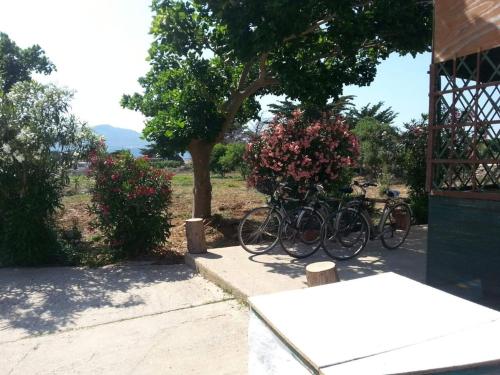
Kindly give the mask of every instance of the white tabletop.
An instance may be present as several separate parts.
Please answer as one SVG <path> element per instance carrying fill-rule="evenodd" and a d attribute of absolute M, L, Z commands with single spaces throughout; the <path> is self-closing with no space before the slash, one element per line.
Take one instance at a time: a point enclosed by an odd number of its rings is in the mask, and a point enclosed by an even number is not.
<path fill-rule="evenodd" d="M 426 369 L 459 366 L 463 364 L 484 362 L 500 359 L 500 313 L 411 280 L 393 273 L 386 273 L 354 280 L 305 289 L 252 297 L 250 301 L 252 309 L 292 348 L 315 369 L 325 374 L 360 373 L 361 369 L 370 368 L 370 373 L 403 373 L 408 370 L 417 371 Z M 463 353 L 469 352 L 469 356 L 455 355 L 451 351 Z"/>

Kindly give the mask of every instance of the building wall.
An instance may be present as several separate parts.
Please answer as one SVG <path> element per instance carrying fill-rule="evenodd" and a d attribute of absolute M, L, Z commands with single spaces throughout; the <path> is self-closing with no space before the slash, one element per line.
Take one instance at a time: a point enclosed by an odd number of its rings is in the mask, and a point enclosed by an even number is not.
<path fill-rule="evenodd" d="M 427 278 L 428 284 L 446 289 L 450 286 L 453 291 L 466 297 L 471 296 L 493 300 L 495 306 L 500 303 L 500 201 L 493 201 L 430 196 L 429 203 L 429 226 L 428 233 Z"/>

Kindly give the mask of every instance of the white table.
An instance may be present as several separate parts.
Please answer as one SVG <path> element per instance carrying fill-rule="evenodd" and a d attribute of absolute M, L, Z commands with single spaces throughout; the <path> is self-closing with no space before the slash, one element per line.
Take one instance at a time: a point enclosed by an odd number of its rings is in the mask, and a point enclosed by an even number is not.
<path fill-rule="evenodd" d="M 457 374 L 460 369 L 478 366 L 497 366 L 495 370 L 468 370 L 463 374 L 488 373 L 500 374 L 500 313 L 496 311 L 459 298 L 393 273 L 387 273 L 354 280 L 310 288 L 259 296 L 250 298 L 251 314 L 249 329 L 249 342 L 250 346 L 249 367 L 250 374 L 298 374 L 317 373 L 326 375 L 339 374 L 384 374 L 431 373 L 448 369 Z"/>

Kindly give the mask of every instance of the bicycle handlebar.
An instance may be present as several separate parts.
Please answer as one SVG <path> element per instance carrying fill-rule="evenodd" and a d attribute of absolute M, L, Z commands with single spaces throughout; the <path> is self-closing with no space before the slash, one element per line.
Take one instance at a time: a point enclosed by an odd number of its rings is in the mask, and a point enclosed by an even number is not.
<path fill-rule="evenodd" d="M 374 183 L 368 182 L 362 183 L 361 185 L 358 181 L 354 181 L 353 184 L 355 186 L 361 187 L 362 188 L 366 188 L 371 186 L 372 187 L 377 187 L 378 185 Z"/>

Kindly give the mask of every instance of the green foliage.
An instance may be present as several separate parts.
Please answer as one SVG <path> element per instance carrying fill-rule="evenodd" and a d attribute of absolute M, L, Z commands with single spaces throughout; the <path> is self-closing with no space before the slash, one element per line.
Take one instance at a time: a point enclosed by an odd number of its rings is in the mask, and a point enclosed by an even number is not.
<path fill-rule="evenodd" d="M 359 121 L 352 132 L 357 136 L 361 146 L 361 162 L 362 172 L 367 174 L 374 178 L 380 175 L 385 168 L 389 173 L 397 169 L 399 156 L 398 149 L 399 136 L 397 130 L 392 126 L 388 124 L 380 122 L 372 118 L 364 118 Z"/>
<path fill-rule="evenodd" d="M 345 85 L 366 85 L 373 81 L 378 63 L 394 52 L 402 54 L 424 52 L 430 49 L 432 25 L 432 3 L 415 0 L 400 1 L 382 0 L 369 2 L 320 0 L 290 1 L 276 0 L 264 1 L 202 0 L 153 0 L 152 44 L 149 53 L 150 71 L 139 80 L 144 94 L 125 95 L 122 99 L 122 106 L 144 113 L 148 119 L 144 132 L 146 139 L 153 142 L 168 142 L 168 147 L 176 151 L 189 151 L 200 156 L 193 159 L 196 185 L 194 214 L 203 217 L 209 216 L 210 180 L 201 170 L 207 169 L 203 162 L 208 158 L 213 145 L 223 140 L 226 133 L 258 117 L 259 104 L 254 97 L 265 94 L 285 95 L 290 99 L 322 107 L 331 99 L 339 98 Z"/>
<path fill-rule="evenodd" d="M 210 170 L 224 177 L 227 172 L 238 171 L 245 178 L 248 173 L 248 165 L 244 160 L 245 148 L 245 144 L 241 143 L 231 143 L 229 144 L 216 144 L 213 149 L 210 164 Z"/>
<path fill-rule="evenodd" d="M 91 166 L 90 174 L 95 180 L 95 185 L 92 191 L 92 202 L 89 208 L 96 218 L 92 225 L 100 230 L 113 253 L 116 258 L 128 258 L 149 253 L 165 242 L 170 232 L 170 215 L 167 210 L 171 201 L 171 174 L 164 170 L 152 167 L 146 158 L 135 159 L 130 153 L 123 153 L 115 156 L 107 155 L 102 147 L 96 150 L 90 157 Z"/>
<path fill-rule="evenodd" d="M 383 0 L 362 5 L 351 2 L 305 1 L 291 3 L 278 0 L 252 3 L 215 0 L 198 0 L 190 2 L 179 0 L 154 0 L 152 7 L 154 15 L 151 31 L 155 39 L 150 50 L 151 71 L 139 81 L 146 91 L 143 95 L 124 96 L 122 103 L 126 107 L 141 111 L 151 118 L 148 122 L 145 133 L 148 138 L 154 140 L 165 135 L 183 150 L 193 138 L 213 140 L 221 130 L 230 103 L 239 95 L 246 99 L 257 93 L 287 94 L 293 100 L 324 105 L 329 98 L 341 96 L 343 86 L 348 84 L 367 85 L 374 79 L 377 64 L 393 52 L 415 54 L 429 49 L 431 39 L 432 5 L 415 0 L 401 1 Z M 255 117 L 258 104 L 253 100 L 241 100 L 244 107 L 238 113 L 243 119 Z"/>
<path fill-rule="evenodd" d="M 348 95 L 346 96 L 341 96 L 334 100 L 324 105 L 301 103 L 296 103 L 289 100 L 279 101 L 278 104 L 269 104 L 269 111 L 277 116 L 279 114 L 287 117 L 291 117 L 293 112 L 300 109 L 303 113 L 303 116 L 312 120 L 320 119 L 324 114 L 328 114 L 333 117 L 341 115 L 353 106 L 352 101 L 355 97 L 352 95 Z"/>
<path fill-rule="evenodd" d="M 54 227 L 53 215 L 60 206 L 64 188 L 69 181 L 68 174 L 71 167 L 96 141 L 91 130 L 69 113 L 69 104 L 72 94 L 68 91 L 28 81 L 15 84 L 7 94 L 0 94 L 0 265 L 34 265 L 60 263 L 65 261 Z"/>
<path fill-rule="evenodd" d="M 387 124 L 392 124 L 398 114 L 391 109 L 393 108 L 390 107 L 382 109 L 384 102 L 379 102 L 373 105 L 369 103 L 363 107 L 359 110 L 354 107 L 346 114 L 346 119 L 350 126 L 352 128 L 356 127 L 357 123 L 361 120 L 365 118 L 372 118 L 379 122 Z"/>
<path fill-rule="evenodd" d="M 215 173 L 219 174 L 222 178 L 227 173 L 231 171 L 226 164 L 222 162 L 222 160 L 226 152 L 226 145 L 222 144 L 216 144 L 212 151 L 210 163 L 210 170 Z"/>
<path fill-rule="evenodd" d="M 139 81 L 144 89 L 144 94 L 124 95 L 121 104 L 128 108 L 141 111 L 150 118 L 147 122 L 144 132 L 147 139 L 159 143 L 168 144 L 168 148 L 175 151 L 187 150 L 191 139 L 199 139 L 209 142 L 214 142 L 221 132 L 226 118 L 226 100 L 233 90 L 241 70 L 241 63 L 224 58 L 216 54 L 209 58 L 204 50 L 216 48 L 218 36 L 217 25 L 207 12 L 196 4 L 180 1 L 155 1 L 152 6 L 154 17 L 151 32 L 156 37 L 150 49 L 151 70 Z M 252 118 L 256 118 L 260 107 L 256 99 L 248 99 L 243 101 L 235 116 L 240 125 Z"/>
<path fill-rule="evenodd" d="M 378 179 L 377 178 L 378 192 L 380 196 L 384 196 L 387 190 L 389 189 L 393 179 L 393 175 L 388 171 L 388 167 L 384 166 Z"/>
<path fill-rule="evenodd" d="M 169 143 L 167 137 L 160 137 L 155 143 L 149 144 L 144 148 L 140 150 L 142 155 L 152 158 L 160 158 L 170 160 L 179 161 L 182 165 L 184 162 L 183 157 L 176 152 L 174 147 Z"/>
<path fill-rule="evenodd" d="M 222 159 L 222 163 L 229 167 L 232 171 L 238 171 L 244 179 L 247 177 L 249 172 L 249 167 L 244 159 L 244 155 L 246 150 L 246 145 L 243 143 L 231 143 L 227 145 L 226 153 Z"/>
<path fill-rule="evenodd" d="M 404 124 L 406 130 L 402 135 L 404 154 L 403 164 L 405 173 L 404 177 L 405 181 L 409 188 L 411 205 L 416 219 L 418 223 L 427 223 L 428 197 L 425 190 L 426 176 L 426 158 L 428 135 L 427 123 L 428 119 L 428 115 L 422 115 L 419 120 L 412 120 L 408 123 Z"/>
<path fill-rule="evenodd" d="M 7 34 L 0 32 L 0 91 L 8 92 L 15 83 L 30 80 L 32 73 L 50 74 L 56 68 L 46 56 L 40 46 L 36 45 L 23 49 L 17 46 L 15 42 L 10 39 Z"/>
<path fill-rule="evenodd" d="M 402 1 L 382 0 L 369 2 L 317 0 L 291 1 L 274 0 L 268 1 L 199 0 L 194 2 L 216 18 L 218 27 L 215 32 L 221 42 L 217 48 L 233 53 L 236 59 L 247 62 L 269 51 L 269 69 L 273 77 L 279 78 L 279 87 L 270 88 L 275 93 L 286 93 L 288 97 L 308 103 L 324 104 L 327 98 L 340 96 L 344 84 L 366 85 L 373 80 L 378 62 L 394 51 L 402 54 L 429 51 L 432 28 L 432 3 L 415 0 Z M 180 41 L 183 45 L 194 38 L 183 35 Z M 158 3 L 167 4 L 171 1 L 162 1 Z"/>
<path fill-rule="evenodd" d="M 428 224 L 428 194 L 420 195 L 410 193 L 410 204 L 415 221 L 416 224 Z"/>

